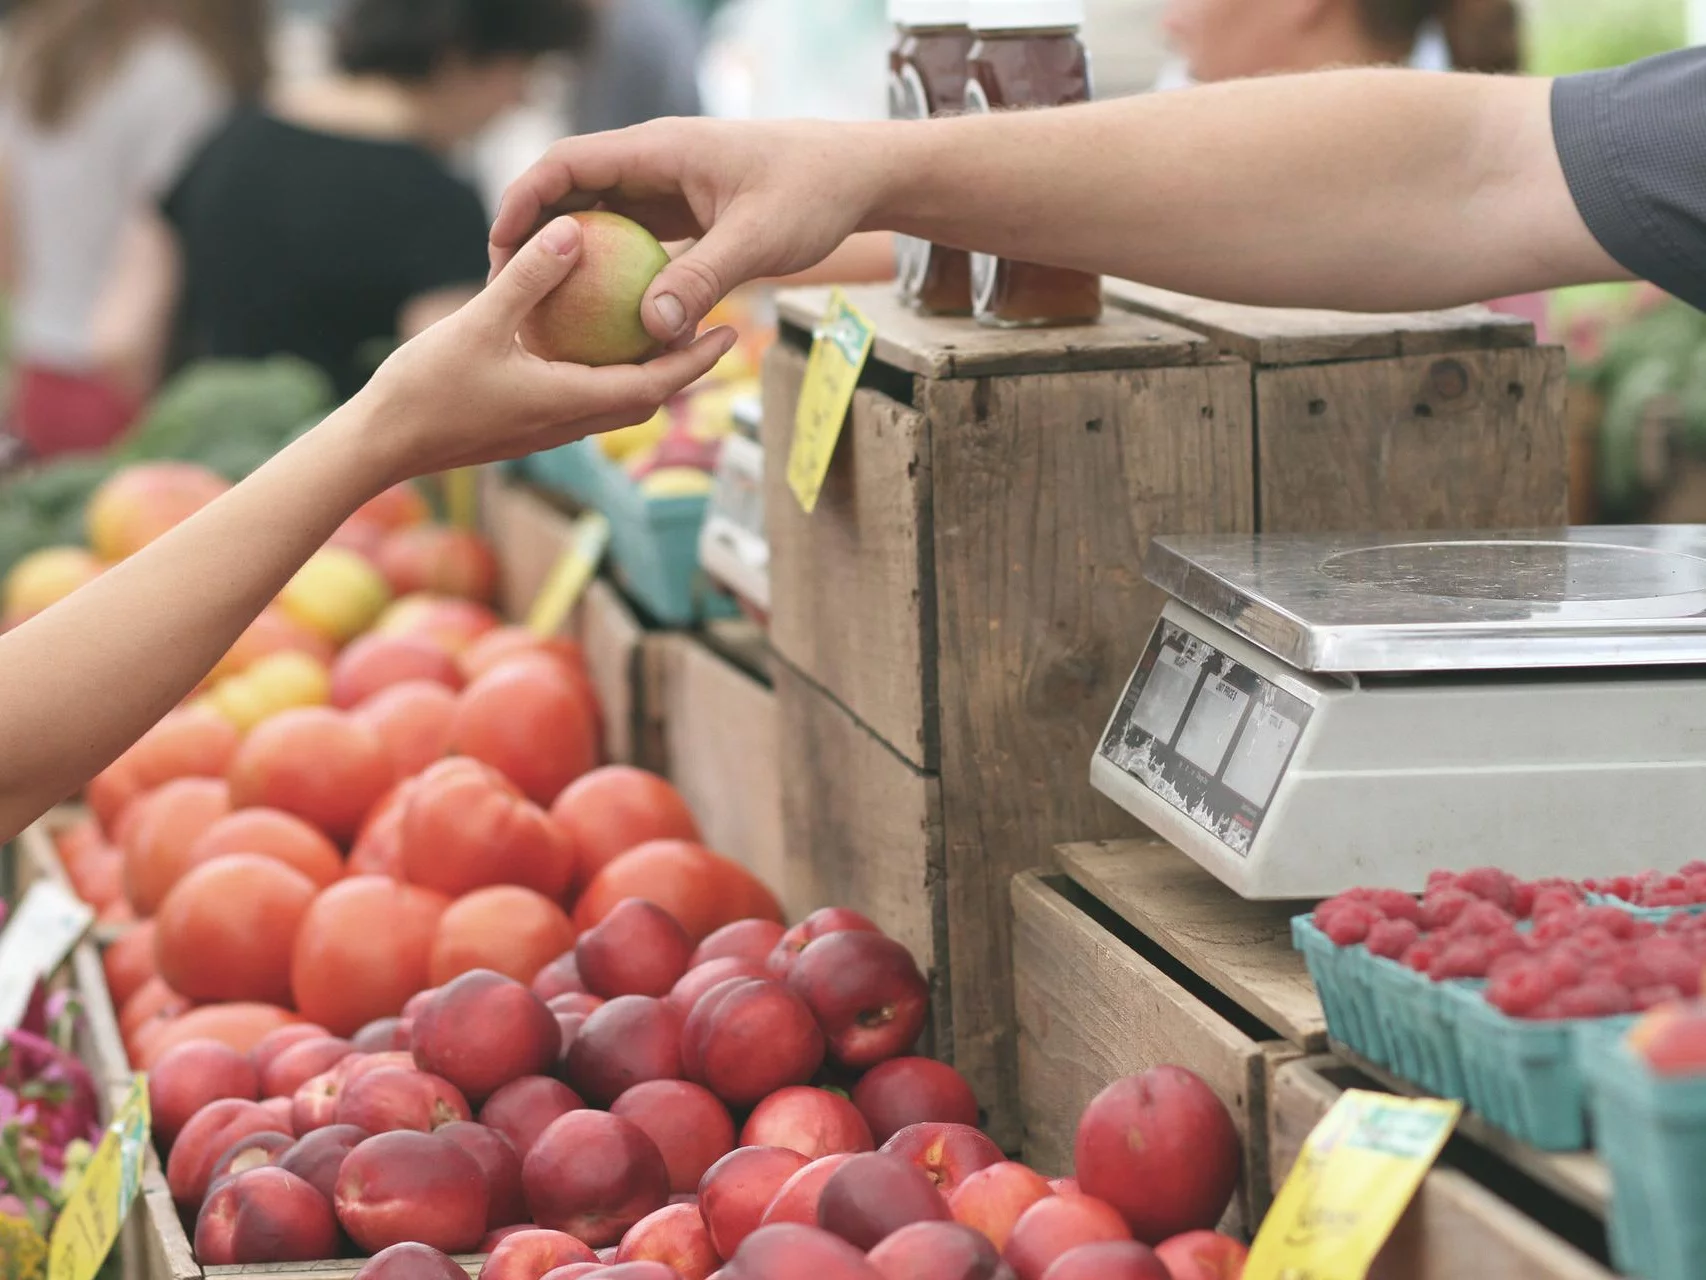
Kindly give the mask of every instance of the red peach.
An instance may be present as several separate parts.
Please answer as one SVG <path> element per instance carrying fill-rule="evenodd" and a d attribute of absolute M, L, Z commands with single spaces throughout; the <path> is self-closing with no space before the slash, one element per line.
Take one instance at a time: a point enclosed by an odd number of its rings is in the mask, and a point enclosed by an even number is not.
<path fill-rule="evenodd" d="M 672 1191 L 678 1194 L 695 1193 L 707 1169 L 735 1147 L 735 1127 L 727 1108 L 706 1088 L 686 1081 L 658 1080 L 635 1085 L 611 1103 L 610 1112 L 633 1122 L 657 1144 L 669 1171 Z"/>
<path fill-rule="evenodd" d="M 574 954 L 571 950 L 542 968 L 532 981 L 531 988 L 543 999 L 548 1001 L 559 995 L 573 993 L 586 993 L 586 988 L 580 977 Z"/>
<path fill-rule="evenodd" d="M 251 1134 L 239 1140 L 223 1153 L 215 1163 L 209 1175 L 209 1196 L 223 1181 L 254 1168 L 278 1164 L 278 1157 L 295 1143 L 295 1139 L 286 1133 L 274 1131 Z"/>
<path fill-rule="evenodd" d="M 204 1266 L 228 1266 L 321 1260 L 336 1256 L 340 1231 L 331 1206 L 310 1184 L 279 1168 L 258 1167 L 234 1175 L 212 1191 L 197 1220 L 194 1241 L 197 1260 Z"/>
<path fill-rule="evenodd" d="M 720 1256 L 712 1246 L 706 1226 L 696 1207 L 684 1205 L 663 1207 L 644 1218 L 625 1234 L 618 1249 L 617 1263 L 647 1261 L 659 1262 L 673 1268 L 681 1280 L 705 1280 L 722 1265 Z"/>
<path fill-rule="evenodd" d="M 370 1258 L 356 1275 L 355 1280 L 467 1280 L 467 1273 L 452 1258 L 440 1251 L 425 1245 L 410 1242 L 392 1246 Z"/>
<path fill-rule="evenodd" d="M 824 1056 L 824 1037 L 806 1003 L 780 983 L 750 979 L 735 979 L 718 985 L 699 999 L 687 1021 L 682 1034 L 682 1060 L 685 1077 L 704 1085 L 732 1107 L 751 1107 L 782 1087 L 803 1084 L 815 1074 Z"/>
<path fill-rule="evenodd" d="M 428 1006 L 438 995 L 440 988 L 434 987 L 420 991 L 406 1001 L 400 1015 L 403 1020 L 412 1022 L 418 1019 Z"/>
<path fill-rule="evenodd" d="M 175 1201 L 186 1210 L 198 1210 L 205 1199 L 214 1165 L 239 1139 L 262 1132 L 276 1132 L 274 1117 L 257 1103 L 245 1100 L 225 1099 L 213 1102 L 199 1111 L 184 1125 L 171 1149 L 167 1165 L 167 1179 Z"/>
<path fill-rule="evenodd" d="M 755 918 L 736 921 L 714 931 L 699 943 L 689 959 L 690 971 L 716 959 L 738 958 L 764 965 L 769 955 L 782 940 L 786 931 L 783 925 L 769 920 Z"/>
<path fill-rule="evenodd" d="M 1013 1273 L 990 1242 L 976 1231 L 956 1223 L 923 1221 L 901 1228 L 871 1250 L 867 1260 L 886 1280 L 1013 1280 Z"/>
<path fill-rule="evenodd" d="M 1131 1239 L 1130 1231 L 1120 1214 L 1105 1202 L 1083 1194 L 1065 1194 L 1048 1197 L 1037 1202 L 1020 1217 L 1003 1251 L 1003 1257 L 1017 1274 L 1019 1280 L 1041 1280 L 1048 1268 L 1062 1255 L 1082 1245 L 1106 1241 L 1125 1241 Z"/>
<path fill-rule="evenodd" d="M 853 1158 L 853 1153 L 839 1153 L 816 1159 L 794 1174 L 781 1187 L 764 1212 L 760 1225 L 770 1225 L 780 1222 L 795 1222 L 813 1226 L 818 1225 L 818 1209 L 823 1187 L 839 1168 Z"/>
<path fill-rule="evenodd" d="M 969 1126 L 954 1124 L 926 1123 L 909 1126 L 895 1134 L 879 1149 L 888 1154 L 897 1154 L 913 1161 L 932 1179 L 945 1196 L 951 1196 L 967 1178 L 978 1170 L 1003 1161 L 1004 1155 L 996 1144 L 980 1131 Z"/>
<path fill-rule="evenodd" d="M 512 1235 L 535 1229 L 531 1223 L 519 1223 L 489 1231 L 477 1248 L 477 1252 L 482 1255 L 489 1255 L 501 1241 Z"/>
<path fill-rule="evenodd" d="M 417 1070 L 417 1065 L 412 1053 L 408 1051 L 391 1051 L 375 1054 L 353 1055 L 338 1067 L 346 1086 L 370 1074 L 383 1070 Z"/>
<path fill-rule="evenodd" d="M 292 1131 L 301 1136 L 335 1123 L 338 1104 L 346 1085 L 347 1068 L 354 1059 L 347 1059 L 335 1068 L 311 1079 L 298 1088 L 292 1099 Z"/>
<path fill-rule="evenodd" d="M 602 1262 L 597 1261 L 590 1263 L 578 1263 L 555 1269 L 547 1273 L 541 1280 L 581 1280 L 585 1277 L 597 1275 L 603 1277 L 608 1275 L 609 1267 Z"/>
<path fill-rule="evenodd" d="M 424 1243 L 452 1255 L 471 1251 L 485 1234 L 488 1214 L 488 1190 L 479 1163 L 454 1142 L 438 1135 L 403 1130 L 376 1135 L 357 1146 L 344 1161 L 338 1176 L 335 1201 L 338 1219 L 351 1238 L 365 1251 L 376 1252 L 405 1241 Z"/>
<path fill-rule="evenodd" d="M 711 960 L 690 970 L 674 985 L 665 1002 L 685 1020 L 701 996 L 721 983 L 737 978 L 767 978 L 767 973 L 762 963 L 736 957 L 725 957 Z"/>
<path fill-rule="evenodd" d="M 439 1128 L 436 1133 L 456 1144 L 480 1165 L 488 1190 L 487 1231 L 527 1222 L 528 1218 L 521 1180 L 521 1160 L 514 1146 L 505 1135 L 483 1125 L 466 1122 L 456 1122 Z"/>
<path fill-rule="evenodd" d="M 567 1074 L 569 1057 L 589 1014 L 553 1014 L 559 1028 L 560 1038 L 559 1055 L 554 1068 L 554 1073 L 559 1079 Z"/>
<path fill-rule="evenodd" d="M 734 1256 L 719 1274 L 722 1280 L 821 1280 L 879 1280 L 879 1275 L 852 1245 L 822 1230 L 797 1224 L 785 1223 L 763 1228 L 748 1237 Z"/>
<path fill-rule="evenodd" d="M 822 936 L 845 931 L 881 933 L 877 925 L 858 912 L 843 907 L 828 907 L 819 909 L 794 926 L 786 930 L 766 960 L 771 975 L 779 980 L 785 979 L 799 956 L 811 942 Z"/>
<path fill-rule="evenodd" d="M 931 1122 L 961 1124 L 975 1127 L 980 1119 L 977 1100 L 968 1082 L 951 1065 L 920 1057 L 903 1057 L 884 1062 L 869 1071 L 852 1090 L 852 1099 L 870 1125 L 875 1142 L 884 1143 L 895 1133 L 911 1124 Z"/>
<path fill-rule="evenodd" d="M 1201 1078 L 1181 1067 L 1161 1066 L 1113 1083 L 1092 1101 L 1079 1119 L 1074 1151 L 1075 1172 L 1084 1193 L 1106 1201 L 1122 1214 L 1136 1239 L 1152 1246 L 1187 1231 L 1212 1228 L 1224 1215 L 1235 1193 L 1241 1171 L 1242 1144 L 1229 1112 Z"/>
<path fill-rule="evenodd" d="M 785 1183 L 810 1162 L 797 1152 L 780 1148 L 744 1147 L 732 1151 L 710 1167 L 699 1185 L 699 1207 L 714 1246 L 723 1258 L 731 1258 L 747 1236 L 757 1230 L 765 1211 Z"/>
<path fill-rule="evenodd" d="M 366 1025 L 353 1037 L 352 1044 L 355 1051 L 366 1054 L 409 1050 L 412 1026 L 395 1017 L 379 1018 Z"/>
<path fill-rule="evenodd" d="M 613 998 L 586 1018 L 567 1056 L 566 1077 L 577 1091 L 597 1106 L 607 1106 L 633 1085 L 652 1080 L 680 1078 L 682 1071 L 682 1021 L 661 999 L 632 995 Z"/>
<path fill-rule="evenodd" d="M 918 1221 L 951 1221 L 947 1204 L 930 1179 L 917 1166 L 900 1157 L 873 1153 L 854 1157 L 834 1173 L 824 1186 L 818 1205 L 819 1226 L 867 1252 L 902 1227 Z"/>
<path fill-rule="evenodd" d="M 442 988 L 413 1020 L 413 1053 L 420 1068 L 449 1080 L 471 1101 L 478 1105 L 512 1080 L 544 1074 L 555 1064 L 561 1045 L 561 1031 L 544 1001 L 519 982 L 487 970 L 475 970 L 460 976 Z"/>
<path fill-rule="evenodd" d="M 301 1086 L 314 1077 L 328 1071 L 355 1051 L 351 1042 L 340 1038 L 327 1036 L 300 1041 L 285 1048 L 274 1056 L 261 1074 L 261 1088 L 265 1097 L 292 1097 Z"/>
<path fill-rule="evenodd" d="M 337 1105 L 336 1122 L 363 1128 L 374 1135 L 404 1129 L 428 1133 L 447 1124 L 471 1119 L 471 1111 L 465 1098 L 449 1081 L 425 1072 L 388 1069 L 361 1076 L 344 1089 Z"/>
<path fill-rule="evenodd" d="M 275 1127 L 278 1132 L 295 1135 L 294 1120 L 294 1108 L 292 1099 L 287 1097 L 262 1099 L 260 1105 L 271 1113 L 275 1120 Z"/>
<path fill-rule="evenodd" d="M 519 1159 L 523 1159 L 546 1128 L 561 1116 L 584 1107 L 585 1103 L 577 1093 L 566 1085 L 550 1077 L 530 1076 L 512 1082 L 497 1091 L 484 1105 L 479 1115 L 480 1123 L 502 1134 L 512 1145 Z"/>
<path fill-rule="evenodd" d="M 1043 1280 L 1178 1280 L 1167 1265 L 1149 1247 L 1133 1241 L 1108 1241 L 1077 1246 L 1061 1255 L 1044 1273 Z"/>
<path fill-rule="evenodd" d="M 154 1129 L 168 1147 L 191 1118 L 212 1102 L 229 1099 L 255 1101 L 259 1088 L 257 1072 L 249 1059 L 220 1042 L 209 1040 L 192 1040 L 176 1046 L 161 1056 L 149 1074 L 148 1082 Z"/>
<path fill-rule="evenodd" d="M 331 1033 L 321 1026 L 305 1023 L 297 1023 L 280 1027 L 269 1033 L 258 1042 L 249 1056 L 256 1069 L 258 1081 L 263 1077 L 273 1058 L 291 1046 L 305 1041 L 329 1036 Z"/>
<path fill-rule="evenodd" d="M 331 1203 L 335 1199 L 337 1176 L 344 1160 L 353 1149 L 371 1136 L 366 1131 L 350 1126 L 331 1125 L 312 1132 L 300 1138 L 288 1149 L 280 1154 L 276 1162 L 279 1167 L 307 1181 Z"/>
<path fill-rule="evenodd" d="M 1629 1046 L 1658 1076 L 1697 1075 L 1706 1064 L 1706 1017 L 1702 1016 L 1703 1005 L 1697 1001 L 1676 1001 L 1647 1012 L 1631 1030 L 1627 1038 Z"/>
<path fill-rule="evenodd" d="M 1054 1193 L 1045 1179 L 1023 1164 L 1004 1161 L 976 1171 L 965 1178 L 949 1198 L 949 1206 L 955 1220 L 982 1233 L 998 1251 L 1004 1248 L 1019 1217 L 1034 1203 Z"/>
<path fill-rule="evenodd" d="M 480 1273 L 480 1280 L 536 1280 L 555 1269 L 578 1263 L 597 1263 L 596 1254 L 585 1243 L 573 1236 L 557 1231 L 534 1228 L 522 1230 L 507 1237 L 492 1250 Z"/>
<path fill-rule="evenodd" d="M 632 1225 L 667 1202 L 669 1195 L 669 1173 L 657 1146 L 634 1123 L 607 1113 L 579 1109 L 559 1118 L 540 1136 L 524 1160 L 523 1177 L 527 1200 L 535 1221 L 545 1227 L 566 1231 L 596 1248 L 615 1244 Z"/>
<path fill-rule="evenodd" d="M 1212 1231 L 1203 1230 L 1188 1232 L 1163 1242 L 1154 1252 L 1165 1266 L 1171 1280 L 1240 1280 L 1249 1252 L 1240 1242 Z"/>
<path fill-rule="evenodd" d="M 695 944 L 673 915 L 652 903 L 636 897 L 619 901 L 600 922 L 581 935 L 575 945 L 576 966 L 581 979 L 589 991 L 607 999 L 623 995 L 666 996 L 687 969 Z"/>
<path fill-rule="evenodd" d="M 869 1128 L 853 1103 L 840 1094 L 808 1086 L 783 1088 L 765 1099 L 752 1112 L 741 1132 L 740 1141 L 742 1146 L 776 1146 L 794 1149 L 812 1160 L 831 1154 L 871 1152 L 875 1147 Z"/>
<path fill-rule="evenodd" d="M 822 1028 L 832 1058 L 846 1066 L 860 1070 L 908 1053 L 918 1041 L 929 1011 L 929 985 L 905 945 L 877 933 L 847 931 L 820 936 L 799 953 L 787 977 L 789 988 L 804 999 Z"/>
<path fill-rule="evenodd" d="M 569 992 L 553 997 L 547 1002 L 547 1006 L 554 1014 L 574 1014 L 589 1015 L 606 1003 L 602 998 L 583 992 Z"/>
<path fill-rule="evenodd" d="M 681 1275 L 665 1263 L 648 1260 L 641 1260 L 617 1265 L 605 1265 L 596 1274 L 604 1280 L 676 1280 L 681 1280 Z"/>

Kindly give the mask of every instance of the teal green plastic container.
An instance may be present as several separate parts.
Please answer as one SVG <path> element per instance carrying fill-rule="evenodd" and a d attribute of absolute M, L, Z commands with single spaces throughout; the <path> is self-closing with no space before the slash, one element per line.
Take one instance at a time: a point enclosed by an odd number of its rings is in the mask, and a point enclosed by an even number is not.
<path fill-rule="evenodd" d="M 1600 1033 L 1584 1036 L 1581 1047 L 1590 1084 L 1590 1100 L 1599 1153 L 1610 1171 L 1613 1187 L 1608 1233 L 1612 1260 L 1620 1272 L 1646 1280 L 1699 1280 L 1706 1262 L 1706 1114 L 1706 1076 L 1670 1079 L 1657 1076 L 1626 1047 L 1621 1036 Z"/>
<path fill-rule="evenodd" d="M 1465 1085 L 1464 1099 L 1472 1109 L 1509 1134 L 1543 1150 L 1561 1152 L 1581 1150 L 1588 1145 L 1587 1080 L 1583 1065 L 1584 1047 L 1592 1036 L 1624 1032 L 1635 1020 L 1630 1016 L 1575 1021 L 1535 1021 L 1510 1017 L 1486 1001 L 1481 990 L 1453 986 L 1445 994 L 1455 1006 L 1455 1025 Z"/>
<path fill-rule="evenodd" d="M 1460 982 L 1438 983 L 1408 967 L 1384 957 L 1369 955 L 1366 960 L 1373 994 L 1391 1057 L 1389 1069 L 1438 1096 L 1466 1100 L 1464 1075 L 1455 1027 L 1457 1005 L 1446 997 L 1449 988 L 1470 985 Z"/>
<path fill-rule="evenodd" d="M 610 571 L 618 586 L 659 625 L 683 629 L 701 622 L 737 616 L 739 610 L 733 598 L 715 588 L 699 564 L 699 535 L 709 508 L 709 496 L 651 497 L 618 465 L 610 461 L 591 439 L 532 456 L 523 463 L 524 474 L 535 483 L 603 513 L 611 524 Z"/>
<path fill-rule="evenodd" d="M 1373 958 L 1362 944 L 1342 949 L 1313 924 L 1312 916 L 1306 914 L 1292 918 L 1293 948 L 1302 952 L 1318 993 L 1331 1037 L 1381 1067 L 1392 1067 L 1394 1056 L 1384 1010 L 1374 989 Z"/>

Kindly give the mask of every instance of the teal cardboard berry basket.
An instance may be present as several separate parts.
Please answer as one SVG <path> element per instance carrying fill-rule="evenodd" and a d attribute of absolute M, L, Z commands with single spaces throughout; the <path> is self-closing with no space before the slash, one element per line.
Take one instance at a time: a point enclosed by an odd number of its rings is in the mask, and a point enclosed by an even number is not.
<path fill-rule="evenodd" d="M 1293 947 L 1303 954 L 1323 1008 L 1331 1037 L 1381 1067 L 1394 1067 L 1394 1055 L 1386 1017 L 1388 1011 L 1382 1008 L 1374 986 L 1372 957 L 1364 946 L 1340 947 L 1313 924 L 1312 916 L 1307 914 L 1292 918 Z"/>

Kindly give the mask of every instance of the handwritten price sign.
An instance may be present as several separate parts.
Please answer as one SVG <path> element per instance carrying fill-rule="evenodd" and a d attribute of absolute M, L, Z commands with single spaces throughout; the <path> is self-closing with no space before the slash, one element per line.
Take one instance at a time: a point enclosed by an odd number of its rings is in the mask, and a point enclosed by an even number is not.
<path fill-rule="evenodd" d="M 95 1280 L 113 1247 L 140 1188 L 144 1157 L 149 1141 L 151 1118 L 146 1077 L 137 1075 L 127 1097 L 78 1182 L 56 1224 L 50 1241 L 49 1280 Z"/>
<path fill-rule="evenodd" d="M 787 470 L 789 486 L 806 514 L 814 511 L 862 372 L 870 356 L 875 336 L 873 327 L 839 289 L 834 291 L 826 315 L 816 330 L 796 414 L 795 429 Z"/>

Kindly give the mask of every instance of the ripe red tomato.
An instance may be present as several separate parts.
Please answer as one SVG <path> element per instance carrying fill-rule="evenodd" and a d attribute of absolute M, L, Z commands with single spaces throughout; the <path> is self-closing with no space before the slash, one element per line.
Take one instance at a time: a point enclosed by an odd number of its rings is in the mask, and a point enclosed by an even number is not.
<path fill-rule="evenodd" d="M 618 764 L 596 769 L 571 783 L 556 799 L 551 808 L 551 816 L 570 839 L 575 851 L 578 877 L 583 884 L 615 858 L 651 840 L 672 839 L 700 843 L 702 834 L 682 795 L 667 780 L 644 770 Z"/>
<path fill-rule="evenodd" d="M 474 682 L 463 692 L 452 727 L 452 749 L 497 768 L 538 805 L 550 805 L 570 782 L 596 767 L 600 761 L 599 722 L 591 686 L 554 660 L 542 655 L 526 655 L 504 662 Z"/>
<path fill-rule="evenodd" d="M 543 810 L 529 801 L 497 770 L 465 757 L 453 757 L 434 765 L 419 777 L 403 808 L 401 835 L 402 867 L 407 880 L 456 897 L 487 886 L 505 884 L 521 885 L 554 900 L 563 898 L 574 877 L 574 854 L 571 844 Z"/>

